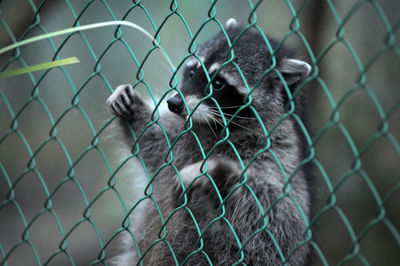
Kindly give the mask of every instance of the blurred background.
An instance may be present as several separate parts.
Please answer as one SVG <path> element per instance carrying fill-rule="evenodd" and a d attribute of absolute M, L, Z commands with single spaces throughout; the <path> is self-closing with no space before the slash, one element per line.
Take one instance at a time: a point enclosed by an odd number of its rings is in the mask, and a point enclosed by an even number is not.
<path fill-rule="evenodd" d="M 124 20 L 136 23 L 152 34 L 158 29 L 161 43 L 176 67 L 187 55 L 191 36 L 200 30 L 196 43 L 206 40 L 219 30 L 216 19 L 224 23 L 230 16 L 245 24 L 256 19 L 251 14 L 255 5 L 257 24 L 270 36 L 285 40 L 285 44 L 297 49 L 301 58 L 313 65 L 313 74 L 307 86 L 310 93 L 310 120 L 315 152 L 313 162 L 316 171 L 318 204 L 314 221 L 316 225 L 314 248 L 317 254 L 314 264 L 377 265 L 399 265 L 400 261 L 400 89 L 399 26 L 400 2 L 396 0 L 283 1 L 279 0 L 251 1 L 228 0 L 212 1 L 136 1 L 20 0 L 0 0 L 0 48 L 27 38 L 79 25 L 116 20 Z M 138 77 L 144 81 L 139 87 L 140 94 L 148 98 L 150 89 L 157 98 L 169 90 L 172 70 L 158 48 L 145 57 L 154 45 L 141 32 L 124 26 L 118 31 L 112 26 L 51 38 L 0 54 L 0 72 L 73 56 L 80 60 L 79 64 L 0 79 L 0 262 L 4 265 L 87 265 L 96 261 L 102 248 L 120 227 L 122 218 L 139 197 L 127 189 L 140 183 L 140 165 L 130 158 L 119 170 L 121 162 L 129 158 L 129 152 L 120 150 L 119 140 L 112 133 L 112 118 L 104 102 L 118 84 L 137 82 Z M 137 75 L 139 65 L 144 61 L 141 74 Z M 138 169 L 136 174 L 127 173 L 131 168 Z"/>

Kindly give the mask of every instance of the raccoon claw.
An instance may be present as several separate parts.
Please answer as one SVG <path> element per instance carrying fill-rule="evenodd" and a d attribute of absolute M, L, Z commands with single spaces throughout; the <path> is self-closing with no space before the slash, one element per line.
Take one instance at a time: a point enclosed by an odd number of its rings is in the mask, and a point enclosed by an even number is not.
<path fill-rule="evenodd" d="M 107 100 L 107 104 L 111 113 L 114 115 L 122 117 L 128 117 L 132 115 L 133 114 L 134 96 L 134 91 L 131 85 L 119 85 L 113 93 Z"/>

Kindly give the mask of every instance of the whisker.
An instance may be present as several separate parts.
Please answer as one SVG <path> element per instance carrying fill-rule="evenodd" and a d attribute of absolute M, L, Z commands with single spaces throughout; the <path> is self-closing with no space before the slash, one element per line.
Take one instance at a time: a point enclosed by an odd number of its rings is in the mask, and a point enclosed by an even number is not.
<path fill-rule="evenodd" d="M 216 118 L 212 116 L 211 117 L 214 122 L 214 123 L 218 123 L 221 127 L 225 128 L 225 125 L 220 121 Z M 237 137 L 233 135 L 233 133 L 229 131 L 229 136 L 236 141 L 238 141 L 238 138 Z M 217 114 L 217 115 L 221 116 L 218 114 Z"/>
<path fill-rule="evenodd" d="M 249 117 L 237 115 L 232 115 L 225 112 L 221 112 L 226 116 L 234 116 L 238 118 L 247 119 L 253 119 L 253 120 L 257 118 L 253 117 Z M 213 107 L 210 107 L 210 110 L 214 112 L 220 113 L 220 112 L 217 108 Z"/>
<path fill-rule="evenodd" d="M 220 126 L 225 127 L 225 125 L 220 121 L 214 117 L 213 118 Z M 219 117 L 221 117 L 220 114 Z M 218 115 L 217 113 L 216 115 Z"/>
<path fill-rule="evenodd" d="M 246 127 L 243 125 L 239 123 L 235 122 L 234 122 L 232 119 L 230 123 L 232 124 L 240 127 L 247 130 L 251 130 L 250 128 Z M 220 113 L 213 113 L 213 114 L 218 116 L 221 117 L 222 117 Z M 222 114 L 226 115 L 225 113 Z M 212 112 L 211 110 L 210 112 Z"/>
<path fill-rule="evenodd" d="M 223 107 L 220 106 L 221 109 L 228 109 L 239 108 L 243 106 L 244 105 L 235 105 L 233 106 L 221 106 Z"/>
<path fill-rule="evenodd" d="M 212 127 L 208 120 L 202 112 L 198 112 L 203 118 L 208 125 L 214 136 L 218 139 L 218 137 Z"/>
<path fill-rule="evenodd" d="M 247 120 L 256 120 L 256 118 L 252 117 L 245 117 L 237 115 L 234 115 L 228 114 L 224 112 L 222 114 L 226 117 L 230 119 L 231 118 L 233 117 L 242 119 Z M 215 110 L 211 110 L 210 112 L 212 112 L 212 113 L 220 116 L 221 118 L 221 113 Z"/>
<path fill-rule="evenodd" d="M 247 130 L 251 130 L 250 128 L 246 127 L 243 125 L 233 121 L 233 119 L 230 123 L 237 126 Z M 221 114 L 217 113 L 213 113 L 213 114 L 218 116 L 221 117 L 222 117 Z M 226 126 L 221 123 L 221 126 L 225 127 Z M 227 120 L 229 120 L 228 118 Z"/>
<path fill-rule="evenodd" d="M 214 112 L 210 110 L 209 112 L 212 114 L 213 114 L 219 117 L 223 118 L 223 116 L 218 112 Z M 219 121 L 221 126 L 222 124 L 223 126 L 223 123 Z"/>
<path fill-rule="evenodd" d="M 245 127 L 245 126 L 240 124 L 236 122 L 231 121 L 230 123 L 234 125 L 238 126 L 242 128 L 250 131 L 251 129 L 247 127 Z"/>

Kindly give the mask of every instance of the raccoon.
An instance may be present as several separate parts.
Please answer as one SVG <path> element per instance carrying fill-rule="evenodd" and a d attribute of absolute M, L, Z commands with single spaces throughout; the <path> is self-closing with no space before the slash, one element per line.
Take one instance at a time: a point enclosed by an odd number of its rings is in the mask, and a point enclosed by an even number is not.
<path fill-rule="evenodd" d="M 131 85 L 119 85 L 106 102 L 112 113 L 118 117 L 118 128 L 124 141 L 144 164 L 149 172 L 149 185 L 143 193 L 146 199 L 140 203 L 145 211 L 130 219 L 131 227 L 121 233 L 120 253 L 109 262 L 116 265 L 182 265 L 229 265 L 233 264 L 260 265 L 304 265 L 309 264 L 311 249 L 308 243 L 310 239 L 309 223 L 312 209 L 312 176 L 307 165 L 299 166 L 306 158 L 307 147 L 304 134 L 294 116 L 305 118 L 306 103 L 304 91 L 295 92 L 311 71 L 310 65 L 297 58 L 293 50 L 281 46 L 271 55 L 279 43 L 253 27 L 246 29 L 234 19 L 229 19 L 222 31 L 198 47 L 196 53 L 185 62 L 182 81 L 179 90 L 167 100 L 168 111 L 158 113 L 137 94 Z"/>

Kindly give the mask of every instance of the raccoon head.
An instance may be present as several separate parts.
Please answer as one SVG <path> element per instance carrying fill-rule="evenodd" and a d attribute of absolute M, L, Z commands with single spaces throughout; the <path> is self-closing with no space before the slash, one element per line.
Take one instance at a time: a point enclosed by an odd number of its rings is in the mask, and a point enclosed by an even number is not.
<path fill-rule="evenodd" d="M 195 122 L 222 125 L 223 116 L 227 122 L 233 116 L 237 123 L 232 122 L 231 126 L 238 125 L 238 120 L 254 117 L 254 110 L 271 120 L 275 121 L 284 114 L 288 98 L 287 87 L 292 94 L 303 79 L 310 73 L 311 67 L 305 62 L 295 58 L 295 52 L 281 46 L 271 57 L 271 52 L 275 49 L 278 43 L 255 29 L 249 29 L 243 32 L 244 27 L 233 19 L 229 19 L 224 27 L 226 34 L 221 32 L 201 45 L 194 56 L 188 59 L 184 68 L 182 85 L 179 93 L 177 93 L 167 101 L 169 110 L 184 117 L 190 116 Z"/>

